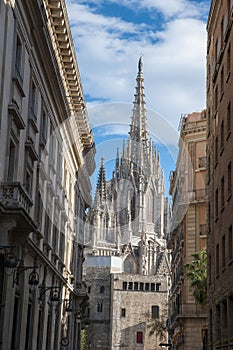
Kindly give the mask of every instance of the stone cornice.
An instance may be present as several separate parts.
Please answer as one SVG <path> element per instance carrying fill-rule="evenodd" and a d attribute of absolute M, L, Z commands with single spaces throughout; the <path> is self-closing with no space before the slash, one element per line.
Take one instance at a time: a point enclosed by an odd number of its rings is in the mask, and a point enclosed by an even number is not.
<path fill-rule="evenodd" d="M 76 117 L 81 140 L 83 144 L 84 148 L 91 148 L 94 144 L 94 140 L 92 132 L 90 128 L 86 105 L 85 103 L 81 80 L 76 57 L 73 41 L 70 29 L 68 17 L 65 2 L 64 0 L 43 0 L 44 5 L 46 10 L 46 14 L 48 23 L 48 27 L 55 54 L 61 74 L 62 81 L 66 95 L 68 104 L 71 114 Z"/>

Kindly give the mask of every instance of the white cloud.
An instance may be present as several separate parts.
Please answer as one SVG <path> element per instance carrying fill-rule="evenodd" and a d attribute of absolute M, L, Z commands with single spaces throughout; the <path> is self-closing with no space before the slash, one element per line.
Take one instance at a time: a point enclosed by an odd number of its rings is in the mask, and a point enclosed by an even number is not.
<path fill-rule="evenodd" d="M 143 9 L 147 9 L 149 11 L 153 11 L 155 10 L 161 13 L 166 17 L 202 17 L 204 12 L 205 14 L 208 10 L 209 6 L 209 1 L 207 0 L 200 1 L 196 0 L 137 0 L 121 0 L 121 5 L 132 9 L 135 11 Z M 88 1 L 84 0 L 80 2 L 85 4 L 89 3 L 94 4 L 97 6 L 101 6 L 106 2 L 103 0 L 94 0 Z M 108 3 L 114 3 L 119 4 L 119 0 L 108 0 Z"/>
<path fill-rule="evenodd" d="M 74 42 L 77 49 L 77 56 L 85 95 L 96 101 L 114 101 L 132 103 L 134 98 L 134 89 L 137 70 L 137 61 L 141 51 L 143 52 L 146 102 L 148 107 L 163 115 L 177 128 L 180 113 L 187 113 L 205 108 L 205 45 L 206 39 L 205 24 L 201 19 L 201 6 L 191 1 L 177 0 L 149 0 L 137 1 L 123 0 L 121 4 L 129 6 L 140 6 L 146 8 L 150 11 L 154 9 L 161 11 L 165 16 L 170 17 L 163 25 L 163 30 L 151 28 L 147 22 L 137 26 L 131 22 L 111 16 L 104 16 L 97 12 L 89 6 L 69 0 L 67 4 Z M 129 124 L 131 116 L 130 112 L 124 116 L 124 122 Z M 103 122 L 109 122 L 109 116 L 103 116 L 96 120 Z M 95 117 L 89 112 L 92 125 Z M 96 1 L 100 6 L 103 1 Z"/>

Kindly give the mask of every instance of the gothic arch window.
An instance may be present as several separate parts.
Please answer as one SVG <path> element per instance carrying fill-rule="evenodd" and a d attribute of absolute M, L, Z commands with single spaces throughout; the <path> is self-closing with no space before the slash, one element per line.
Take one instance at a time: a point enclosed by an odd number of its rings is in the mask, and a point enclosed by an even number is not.
<path fill-rule="evenodd" d="M 134 260 L 132 256 L 130 255 L 128 255 L 124 261 L 123 267 L 124 271 L 124 272 L 129 273 L 134 273 L 138 272 L 136 270 L 136 265 Z"/>
<path fill-rule="evenodd" d="M 147 211 L 147 221 L 150 222 L 154 222 L 154 195 L 152 190 L 150 189 L 147 196 L 147 207 L 146 205 Z"/>

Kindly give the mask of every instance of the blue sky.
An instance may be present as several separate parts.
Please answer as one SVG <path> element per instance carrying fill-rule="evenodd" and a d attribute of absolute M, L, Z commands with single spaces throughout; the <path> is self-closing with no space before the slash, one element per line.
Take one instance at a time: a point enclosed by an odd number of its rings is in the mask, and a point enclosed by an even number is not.
<path fill-rule="evenodd" d="M 178 134 L 177 130 L 181 114 L 190 113 L 194 111 L 201 111 L 205 106 L 205 86 L 206 24 L 211 0 L 196 1 L 180 0 L 84 0 L 66 0 L 67 8 L 84 92 L 89 112 L 89 116 L 97 147 L 97 173 L 100 159 L 104 155 L 109 176 L 113 157 L 115 156 L 117 139 L 121 147 L 122 139 L 127 137 L 131 116 L 135 89 L 138 58 L 143 54 L 143 67 L 145 82 L 145 91 L 147 108 L 151 113 L 152 126 L 148 123 L 149 131 L 161 147 L 161 159 L 168 185 L 169 171 L 175 168 L 176 154 L 175 150 Z M 94 184 L 96 176 L 92 180 Z"/>

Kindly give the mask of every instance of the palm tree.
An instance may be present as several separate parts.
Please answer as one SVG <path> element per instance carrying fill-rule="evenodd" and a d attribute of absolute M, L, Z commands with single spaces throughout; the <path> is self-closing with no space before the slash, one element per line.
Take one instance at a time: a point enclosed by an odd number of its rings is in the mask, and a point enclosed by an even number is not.
<path fill-rule="evenodd" d="M 186 276 L 190 282 L 190 285 L 193 290 L 193 294 L 196 302 L 197 303 L 203 307 L 207 305 L 207 255 L 206 250 L 202 250 L 191 255 L 194 259 L 189 263 L 185 265 L 186 269 Z"/>

